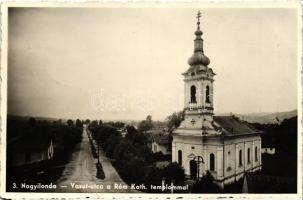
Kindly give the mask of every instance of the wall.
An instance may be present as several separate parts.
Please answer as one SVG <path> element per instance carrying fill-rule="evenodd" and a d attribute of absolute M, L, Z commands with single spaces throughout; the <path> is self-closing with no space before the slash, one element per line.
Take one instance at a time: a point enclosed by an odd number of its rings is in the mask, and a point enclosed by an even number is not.
<path fill-rule="evenodd" d="M 206 74 L 201 75 L 201 74 L 193 76 L 193 77 L 189 75 L 186 77 L 187 81 L 185 81 L 184 92 L 185 96 L 184 101 L 184 107 L 189 107 L 189 103 L 191 100 L 191 91 L 190 87 L 194 85 L 196 88 L 196 94 L 197 106 L 202 107 L 202 106 L 206 106 L 213 107 L 213 85 L 212 81 L 206 78 Z M 210 88 L 210 103 L 206 103 L 205 100 L 205 91 L 207 84 Z M 212 75 L 210 74 L 209 75 L 212 79 Z"/>
<path fill-rule="evenodd" d="M 47 150 L 37 150 L 33 152 L 29 152 L 30 156 L 29 157 L 30 159 L 26 161 L 26 154 L 28 154 L 24 151 L 20 152 L 21 151 L 16 151 L 14 154 L 14 156 L 10 156 L 12 159 L 12 165 L 15 166 L 20 166 L 28 164 L 30 164 L 38 162 L 45 160 L 49 160 L 53 158 L 54 152 L 53 142 L 51 142 Z"/>
<path fill-rule="evenodd" d="M 205 174 L 206 170 L 210 170 L 210 155 L 212 152 L 215 156 L 215 171 L 210 171 L 214 178 L 220 181 L 225 181 L 225 183 L 229 183 L 239 179 L 243 176 L 243 171 L 253 171 L 261 169 L 261 140 L 260 136 L 250 136 L 229 138 L 224 140 L 224 146 L 222 141 L 217 137 L 211 138 L 206 141 L 202 142 L 202 137 L 183 136 L 179 136 L 175 135 L 173 140 L 172 149 L 172 162 L 178 162 L 178 150 L 182 150 L 182 166 L 184 167 L 186 175 L 190 175 L 190 170 L 189 163 L 192 157 L 187 157 L 192 154 L 202 156 L 204 160 L 204 164 L 200 165 L 200 170 L 199 174 Z M 239 160 L 239 151 L 242 150 L 242 165 L 240 165 Z M 250 148 L 250 162 L 248 162 L 247 152 Z M 255 147 L 257 147 L 257 161 L 255 155 Z"/>
<path fill-rule="evenodd" d="M 152 142 L 152 152 L 154 153 L 158 152 L 162 152 L 164 154 L 169 154 L 167 146 L 163 145 L 159 145 L 158 143 L 154 142 Z M 156 146 L 156 150 L 155 148 Z"/>

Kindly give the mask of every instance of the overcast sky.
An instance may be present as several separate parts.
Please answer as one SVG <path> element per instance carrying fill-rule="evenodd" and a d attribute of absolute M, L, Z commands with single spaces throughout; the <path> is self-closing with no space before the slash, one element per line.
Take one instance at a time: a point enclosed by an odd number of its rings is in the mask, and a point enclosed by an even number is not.
<path fill-rule="evenodd" d="M 121 120 L 142 119 L 150 113 L 155 120 L 162 120 L 168 115 L 183 108 L 184 88 L 182 73 L 188 69 L 187 61 L 193 51 L 194 32 L 196 28 L 196 15 L 198 8 L 51 8 L 15 8 L 9 12 L 8 102 L 8 114 L 66 118 L 83 118 Z M 214 99 L 215 113 L 246 113 L 288 111 L 297 108 L 297 12 L 293 9 L 200 8 L 202 13 L 201 28 L 203 32 L 205 54 L 211 59 L 210 65 L 216 74 L 214 85 Z"/>

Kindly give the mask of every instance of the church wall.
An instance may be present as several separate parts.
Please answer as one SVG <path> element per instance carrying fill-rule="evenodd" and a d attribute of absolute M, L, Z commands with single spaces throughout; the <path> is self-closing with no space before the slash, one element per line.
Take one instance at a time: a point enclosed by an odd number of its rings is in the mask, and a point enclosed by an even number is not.
<path fill-rule="evenodd" d="M 182 165 L 185 171 L 185 174 L 190 175 L 190 166 L 189 162 L 194 158 L 189 158 L 188 156 L 192 154 L 201 156 L 202 152 L 202 147 L 203 146 L 199 145 L 198 141 L 188 141 L 188 139 L 183 139 L 183 141 L 174 140 L 175 149 L 173 161 L 178 162 L 178 151 L 181 150 L 182 152 Z M 204 167 L 200 165 L 200 169 L 202 169 Z M 199 171 L 202 172 L 202 170 Z"/>
<path fill-rule="evenodd" d="M 182 152 L 182 166 L 184 167 L 185 173 L 186 175 L 190 175 L 190 166 L 189 162 L 194 158 L 190 157 L 187 157 L 192 154 L 196 156 L 201 156 L 204 160 L 204 164 L 201 164 L 199 173 L 201 177 L 208 170 L 210 170 L 210 155 L 212 152 L 215 156 L 215 170 L 211 172 L 214 177 L 221 176 L 223 179 L 223 173 L 222 175 L 223 167 L 223 162 L 222 160 L 223 156 L 222 145 L 217 139 L 209 141 L 202 145 L 201 144 L 200 140 L 201 142 L 202 137 L 186 137 L 174 136 L 174 138 L 172 146 L 172 161 L 174 162 L 178 162 L 178 151 L 181 150 Z"/>
<path fill-rule="evenodd" d="M 236 153 L 235 151 L 236 155 L 236 174 L 242 174 L 244 171 L 245 162 L 246 162 L 245 158 L 244 141 L 240 143 L 237 143 L 236 146 Z M 240 161 L 240 150 L 242 153 L 242 160 L 240 164 Z M 243 175 L 236 177 L 236 179 L 240 179 L 242 176 Z"/>
<path fill-rule="evenodd" d="M 224 177 L 228 177 L 234 175 L 236 172 L 236 144 L 229 144 L 224 146 Z"/>
<path fill-rule="evenodd" d="M 227 164 L 226 164 L 225 171 L 225 184 L 233 182 L 243 177 L 243 172 L 246 171 L 255 171 L 261 169 L 260 164 L 261 166 L 261 157 L 260 153 L 261 147 L 261 140 L 260 136 L 246 136 L 248 137 L 236 138 L 232 139 L 234 140 L 229 140 L 225 142 L 230 144 L 226 145 L 225 146 L 225 164 L 228 163 L 228 151 L 230 151 L 229 163 L 232 161 L 232 165 L 231 169 L 228 170 L 228 168 Z M 250 161 L 248 164 L 248 147 L 250 150 Z M 240 163 L 240 149 L 242 152 L 242 166 Z M 257 147 L 257 154 L 258 158 L 256 161 L 255 154 L 255 147 Z"/>
<path fill-rule="evenodd" d="M 203 121 L 203 117 L 200 115 L 186 115 L 185 118 L 184 123 L 185 127 L 190 128 L 201 128 L 202 126 Z M 194 120 L 194 123 L 193 123 L 190 121 Z"/>
<path fill-rule="evenodd" d="M 215 138 L 210 138 L 210 137 L 201 144 L 199 137 L 190 137 L 174 136 L 172 152 L 172 157 L 173 161 L 178 162 L 178 150 L 182 150 L 182 166 L 184 167 L 186 175 L 190 175 L 190 165 L 189 163 L 192 157 L 187 157 L 192 154 L 202 156 L 204 160 L 204 164 L 200 166 L 200 176 L 206 173 L 207 170 L 210 171 L 214 178 L 219 181 L 223 181 L 225 185 L 226 184 L 231 183 L 235 181 L 240 179 L 243 175 L 244 169 L 247 171 L 255 171 L 261 169 L 260 165 L 261 163 L 261 140 L 260 136 L 248 136 L 235 137 L 231 138 L 226 138 L 223 146 L 222 141 Z M 210 170 L 210 154 L 215 154 L 215 170 L 213 171 Z M 242 165 L 240 165 L 239 154 L 240 149 L 242 152 Z M 249 147 L 250 151 L 250 161 L 248 164 L 247 152 Z M 255 157 L 255 147 L 259 148 L 257 153 L 258 157 L 257 161 Z"/>
<path fill-rule="evenodd" d="M 174 141 L 175 141 L 175 137 L 174 137 L 171 146 L 172 144 L 172 162 L 177 162 L 177 158 L 176 151 L 177 153 L 176 146 L 176 145 Z"/>
<path fill-rule="evenodd" d="M 219 145 L 221 146 L 213 146 L 211 147 L 213 148 L 215 147 L 215 172 L 210 171 L 214 178 L 215 179 L 222 179 L 224 177 L 223 172 L 223 146 Z M 209 163 L 210 161 L 210 154 L 214 152 L 210 149 L 210 148 L 211 146 L 209 146 L 208 159 Z M 210 170 L 210 163 L 208 165 L 208 170 Z"/>

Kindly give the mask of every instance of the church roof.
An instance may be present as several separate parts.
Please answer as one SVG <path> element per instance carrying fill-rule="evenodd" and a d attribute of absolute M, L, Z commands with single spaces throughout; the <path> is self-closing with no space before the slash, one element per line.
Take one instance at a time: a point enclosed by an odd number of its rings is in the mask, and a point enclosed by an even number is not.
<path fill-rule="evenodd" d="M 259 130 L 254 127 L 248 123 L 240 120 L 234 116 L 215 116 L 213 117 L 215 122 L 220 125 L 221 129 L 222 127 L 223 134 L 228 135 L 240 135 L 249 134 L 259 133 L 263 132 Z"/>

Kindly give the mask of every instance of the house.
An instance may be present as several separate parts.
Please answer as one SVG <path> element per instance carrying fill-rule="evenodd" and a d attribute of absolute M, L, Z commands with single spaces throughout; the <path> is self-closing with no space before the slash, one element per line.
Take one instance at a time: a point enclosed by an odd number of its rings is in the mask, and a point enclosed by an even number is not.
<path fill-rule="evenodd" d="M 271 137 L 272 138 L 264 137 L 262 141 L 262 148 L 261 150 L 262 154 L 267 154 L 274 155 L 276 152 L 275 143 L 275 139 Z"/>
<path fill-rule="evenodd" d="M 151 145 L 151 149 L 153 153 L 160 152 L 162 152 L 163 155 L 171 154 L 170 148 L 171 142 L 170 137 L 168 133 L 158 132 L 159 133 L 152 134 Z"/>
<path fill-rule="evenodd" d="M 204 54 L 202 32 L 200 29 L 200 13 L 198 13 L 197 31 L 195 31 L 194 52 L 188 61 L 189 66 L 188 70 L 183 73 L 185 86 L 184 95 L 184 102 L 185 116 L 179 127 L 173 131 L 172 154 L 172 162 L 177 162 L 183 167 L 188 178 L 192 179 L 196 179 L 203 176 L 208 170 L 212 175 L 216 183 L 222 187 L 227 184 L 233 183 L 243 177 L 245 172 L 252 172 L 260 170 L 262 165 L 261 158 L 261 139 L 260 135 L 262 132 L 249 124 L 233 116 L 214 116 L 214 88 L 213 86 L 215 73 L 209 65 L 211 60 Z"/>
<path fill-rule="evenodd" d="M 275 148 L 273 147 L 262 147 L 262 151 L 261 149 L 262 154 L 269 154 L 274 155 L 275 153 Z"/>
<path fill-rule="evenodd" d="M 264 145 L 262 142 L 262 148 L 261 150 L 262 154 L 268 154 L 273 155 L 277 152 L 275 152 L 275 148 L 274 144 L 270 143 L 265 143 Z"/>
<path fill-rule="evenodd" d="M 31 134 L 18 139 L 9 144 L 8 143 L 9 154 L 11 154 L 7 156 L 9 165 L 12 167 L 22 167 L 28 165 L 40 163 L 44 161 L 49 161 L 53 159 L 54 153 L 54 142 L 53 138 L 50 134 L 38 133 L 40 134 L 35 133 L 37 134 Z"/>
<path fill-rule="evenodd" d="M 127 132 L 126 128 L 120 128 L 122 129 L 118 129 L 118 131 L 121 135 L 124 139 L 125 137 L 127 133 Z"/>

